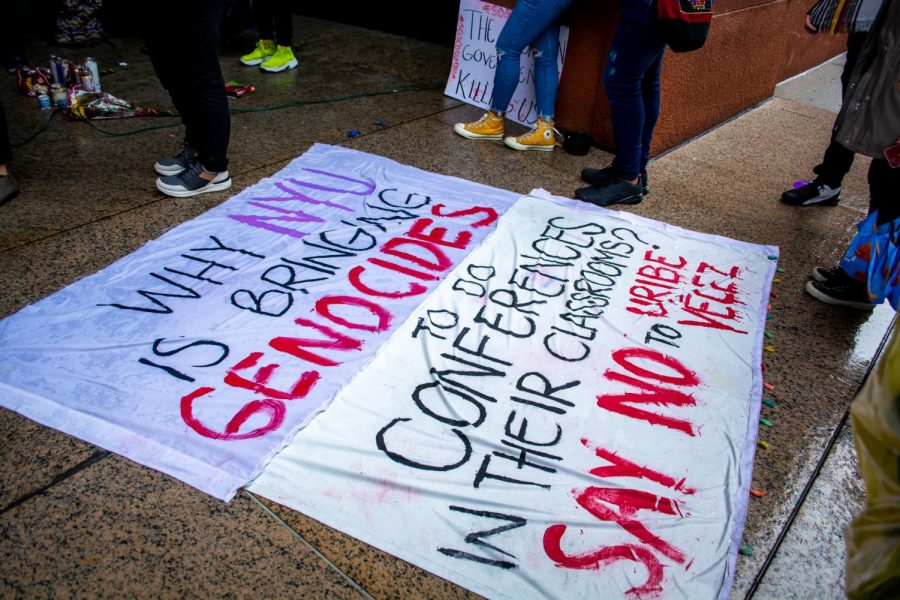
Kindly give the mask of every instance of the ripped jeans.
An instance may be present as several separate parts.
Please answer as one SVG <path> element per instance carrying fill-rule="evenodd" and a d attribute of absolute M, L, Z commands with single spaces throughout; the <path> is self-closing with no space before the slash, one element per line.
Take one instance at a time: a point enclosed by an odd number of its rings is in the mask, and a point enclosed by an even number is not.
<path fill-rule="evenodd" d="M 535 93 L 539 117 L 553 118 L 559 81 L 557 65 L 561 14 L 574 0 L 518 0 L 513 11 L 502 30 L 496 42 L 497 66 L 495 73 L 491 110 L 505 114 L 520 79 L 520 63 L 523 50 L 530 45 L 535 63 Z"/>

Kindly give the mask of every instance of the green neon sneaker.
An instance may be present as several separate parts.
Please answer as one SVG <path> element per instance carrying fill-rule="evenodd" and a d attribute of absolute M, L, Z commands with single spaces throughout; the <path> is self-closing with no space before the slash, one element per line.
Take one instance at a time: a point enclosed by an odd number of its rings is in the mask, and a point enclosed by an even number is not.
<path fill-rule="evenodd" d="M 298 67 L 298 62 L 294 55 L 291 47 L 279 45 L 274 53 L 270 57 L 260 64 L 260 68 L 265 71 L 274 73 Z"/>
<path fill-rule="evenodd" d="M 259 65 L 276 53 L 276 45 L 274 40 L 264 40 L 260 39 L 257 43 L 255 48 L 252 52 L 241 57 L 240 62 L 245 65 L 250 66 Z"/>

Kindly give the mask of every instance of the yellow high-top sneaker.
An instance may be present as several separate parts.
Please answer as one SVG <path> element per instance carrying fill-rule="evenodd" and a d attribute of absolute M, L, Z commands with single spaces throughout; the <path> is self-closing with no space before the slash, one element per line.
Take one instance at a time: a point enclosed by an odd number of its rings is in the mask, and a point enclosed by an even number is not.
<path fill-rule="evenodd" d="M 482 139 L 499 140 L 503 138 L 504 130 L 504 115 L 493 111 L 488 111 L 479 120 L 468 123 L 458 123 L 454 125 L 454 131 L 461 136 L 471 139 Z"/>
<path fill-rule="evenodd" d="M 553 125 L 553 121 L 538 118 L 534 128 L 530 131 L 524 134 L 515 137 L 509 136 L 504 139 L 504 143 L 511 148 L 522 151 L 530 150 L 547 151 L 552 151 L 556 144 L 556 131 Z"/>

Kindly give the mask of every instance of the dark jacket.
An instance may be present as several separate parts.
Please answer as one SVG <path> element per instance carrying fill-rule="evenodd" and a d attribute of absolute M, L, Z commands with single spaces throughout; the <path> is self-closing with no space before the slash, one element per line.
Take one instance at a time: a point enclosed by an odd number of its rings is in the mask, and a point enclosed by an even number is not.
<path fill-rule="evenodd" d="M 851 76 L 836 125 L 838 129 L 836 140 L 842 145 L 855 152 L 877 158 L 883 158 L 883 152 L 900 137 L 900 0 L 885 0 L 877 19 L 871 30 Z"/>

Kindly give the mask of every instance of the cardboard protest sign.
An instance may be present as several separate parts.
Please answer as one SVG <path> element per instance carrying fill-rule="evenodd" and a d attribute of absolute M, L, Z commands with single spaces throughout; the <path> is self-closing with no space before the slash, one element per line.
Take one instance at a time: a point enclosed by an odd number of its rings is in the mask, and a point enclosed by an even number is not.
<path fill-rule="evenodd" d="M 337 398 L 275 458 L 248 488 L 489 598 L 727 597 L 747 502 L 762 386 L 760 366 L 766 307 L 778 249 L 695 233 L 625 213 L 598 209 L 538 192 L 522 199 L 501 218 L 496 231 L 443 281 Z"/>
<path fill-rule="evenodd" d="M 461 0 L 451 67 L 445 91 L 445 95 L 485 109 L 489 109 L 492 98 L 494 75 L 497 64 L 495 48 L 496 41 L 512 10 L 495 4 L 473 0 Z M 534 85 L 534 59 L 526 48 L 521 59 L 520 80 L 507 109 L 506 118 L 521 124 L 531 126 L 535 124 L 538 114 Z M 559 39 L 558 71 L 562 72 L 569 32 L 567 27 L 561 27 Z"/>
<path fill-rule="evenodd" d="M 492 230 L 498 217 L 517 197 L 512 193 L 411 168 L 374 155 L 317 144 L 272 177 L 250 187 L 204 215 L 183 224 L 108 267 L 0 321 L 0 406 L 162 471 L 219 498 L 229 499 L 315 414 L 323 409 L 438 282 Z"/>

